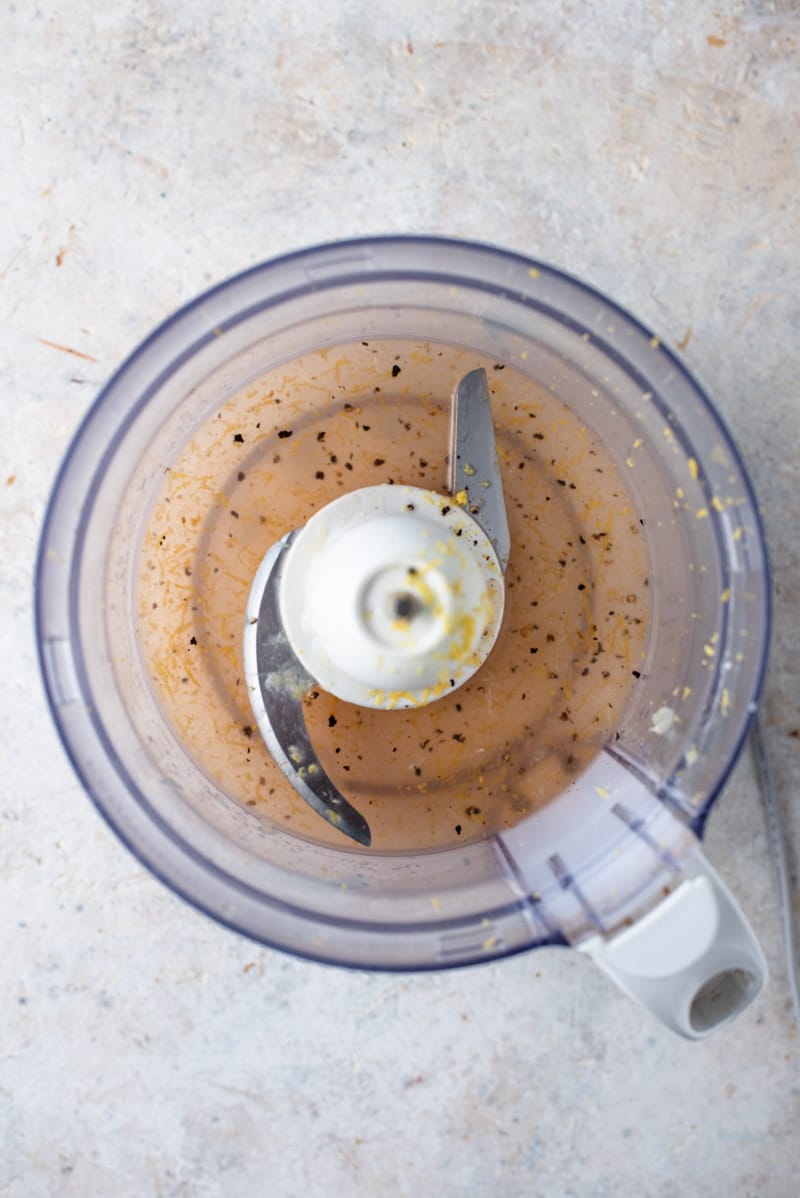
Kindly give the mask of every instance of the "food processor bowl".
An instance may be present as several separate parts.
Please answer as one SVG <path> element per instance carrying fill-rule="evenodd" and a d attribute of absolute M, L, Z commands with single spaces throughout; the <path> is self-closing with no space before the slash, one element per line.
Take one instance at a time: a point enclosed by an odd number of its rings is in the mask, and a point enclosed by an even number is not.
<path fill-rule="evenodd" d="M 52 712 L 73 765 L 98 810 L 146 867 L 197 908 L 256 941 L 324 962 L 369 969 L 426 970 L 488 961 L 546 944 L 584 947 L 624 987 L 679 1033 L 699 1039 L 743 1009 L 764 985 L 764 959 L 731 895 L 702 856 L 698 839 L 742 746 L 762 685 L 769 635 L 769 581 L 763 533 L 755 500 L 739 453 L 704 391 L 659 339 L 600 293 L 546 264 L 483 245 L 425 237 L 388 237 L 315 247 L 251 268 L 191 302 L 150 335 L 107 384 L 79 429 L 58 475 L 45 519 L 36 573 L 36 622 L 41 663 Z M 157 697 L 142 649 L 137 593 L 143 539 L 153 505 L 182 448 L 228 397 L 268 371 L 310 352 L 383 341 L 445 344 L 510 367 L 559 399 L 599 439 L 624 479 L 646 548 L 649 619 L 645 655 L 611 736 L 553 800 L 509 825 L 446 847 L 389 851 L 301 835 L 241 803 L 190 752 Z"/>

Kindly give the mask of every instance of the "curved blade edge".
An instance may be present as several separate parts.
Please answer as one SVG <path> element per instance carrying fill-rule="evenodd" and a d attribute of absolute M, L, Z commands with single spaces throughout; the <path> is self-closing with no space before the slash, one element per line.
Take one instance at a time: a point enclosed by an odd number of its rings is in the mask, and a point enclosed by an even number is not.
<path fill-rule="evenodd" d="M 246 672 L 251 701 L 260 732 L 270 752 L 287 779 L 308 805 L 333 827 L 355 842 L 368 847 L 372 841 L 368 822 L 340 792 L 325 772 L 315 753 L 305 722 L 303 696 L 316 684 L 295 654 L 288 640 L 281 620 L 278 595 L 283 561 L 295 533 L 290 533 L 275 545 L 265 557 L 255 581 L 247 614 L 245 659 L 251 666 Z M 262 587 L 260 601 L 257 592 Z"/>

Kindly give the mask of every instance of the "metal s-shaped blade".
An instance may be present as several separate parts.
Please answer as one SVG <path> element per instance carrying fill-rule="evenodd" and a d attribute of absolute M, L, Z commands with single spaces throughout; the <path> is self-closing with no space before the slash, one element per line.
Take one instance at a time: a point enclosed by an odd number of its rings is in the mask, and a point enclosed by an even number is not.
<path fill-rule="evenodd" d="M 245 631 L 245 673 L 253 710 L 263 739 L 286 778 L 309 806 L 335 828 L 355 842 L 369 847 L 372 837 L 366 820 L 343 796 L 325 772 L 316 755 L 305 721 L 303 696 L 317 683 L 292 647 L 280 608 L 281 583 L 293 542 L 302 530 L 295 530 L 274 545 L 262 561 L 251 589 Z M 482 368 L 470 372 L 456 385 L 451 410 L 450 492 L 479 525 L 494 547 L 501 570 L 505 573 L 510 551 L 510 538 L 486 372 Z M 302 582 L 295 599 L 305 603 L 308 580 Z M 289 570 L 293 571 L 296 563 L 292 557 Z"/>
<path fill-rule="evenodd" d="M 482 367 L 465 375 L 456 386 L 452 402 L 449 489 L 453 496 L 465 491 L 467 498 L 467 509 L 493 543 L 501 568 L 505 572 L 510 552 L 510 536 L 492 415 L 490 394 L 486 372 Z"/>
<path fill-rule="evenodd" d="M 316 755 L 306 727 L 303 706 L 303 696 L 315 684 L 291 648 L 282 623 L 278 598 L 282 567 L 286 552 L 296 534 L 295 530 L 275 544 L 265 557 L 260 568 L 254 593 L 263 585 L 257 611 L 249 605 L 246 635 L 246 660 L 253 661 L 253 641 L 255 645 L 255 678 L 249 670 L 247 679 L 253 707 L 261 734 L 275 760 L 289 781 L 309 806 L 332 826 L 357 843 L 367 846 L 371 844 L 371 833 L 366 820 L 339 791 L 325 772 Z"/>

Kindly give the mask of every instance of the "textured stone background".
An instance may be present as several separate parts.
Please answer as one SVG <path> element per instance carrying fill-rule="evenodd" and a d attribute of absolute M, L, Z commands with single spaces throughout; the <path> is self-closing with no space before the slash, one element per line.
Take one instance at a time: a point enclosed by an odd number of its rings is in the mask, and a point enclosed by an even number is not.
<path fill-rule="evenodd" d="M 74 780 L 46 713 L 34 657 L 30 604 L 32 557 L 49 486 L 70 437 L 106 376 L 152 326 L 201 289 L 256 260 L 319 240 L 390 230 L 439 232 L 487 240 L 543 257 L 597 285 L 682 349 L 739 438 L 763 504 L 776 575 L 776 635 L 764 715 L 795 847 L 800 843 L 798 705 L 800 330 L 800 10 L 795 2 L 511 0 L 236 0 L 105 0 L 2 5 L 0 93 L 0 367 L 6 393 L 0 414 L 0 650 L 5 671 L 0 696 L 0 944 L 0 1194 L 86 1196 L 415 1195 L 541 1198 L 789 1198 L 800 1191 L 799 1038 L 791 1017 L 771 869 L 749 760 L 742 762 L 710 821 L 707 851 L 746 906 L 768 955 L 773 977 L 766 996 L 731 1028 L 699 1046 L 672 1039 L 576 954 L 543 951 L 470 971 L 417 978 L 353 975 L 298 962 L 239 940 L 190 910 L 143 872 L 100 822 Z"/>

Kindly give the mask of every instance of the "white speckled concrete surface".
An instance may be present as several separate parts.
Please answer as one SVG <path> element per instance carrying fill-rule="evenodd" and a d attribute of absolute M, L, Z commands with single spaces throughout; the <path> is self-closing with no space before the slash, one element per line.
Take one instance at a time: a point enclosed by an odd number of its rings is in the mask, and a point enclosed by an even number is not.
<path fill-rule="evenodd" d="M 744 759 L 709 822 L 708 852 L 749 912 L 773 970 L 767 995 L 739 1021 L 704 1044 L 685 1044 L 661 1029 L 577 954 L 546 950 L 470 971 L 423 977 L 364 976 L 324 969 L 257 948 L 197 915 L 144 872 L 106 829 L 75 782 L 46 712 L 35 660 L 30 601 L 34 548 L 49 486 L 71 435 L 106 376 L 155 323 L 206 286 L 261 258 L 319 240 L 390 230 L 439 232 L 487 240 L 545 258 L 598 286 L 657 329 L 707 385 L 742 445 L 764 507 L 775 571 L 777 628 L 764 714 L 794 846 L 800 845 L 798 699 L 800 316 L 800 13 L 795 2 L 510 0 L 337 0 L 54 2 L 3 5 L 0 125 L 3 213 L 0 229 L 0 358 L 6 393 L 0 416 L 2 722 L 0 1195 L 352 1196 L 789 1198 L 800 1190 L 799 1038 L 791 1016 L 773 883 L 750 763 Z"/>

